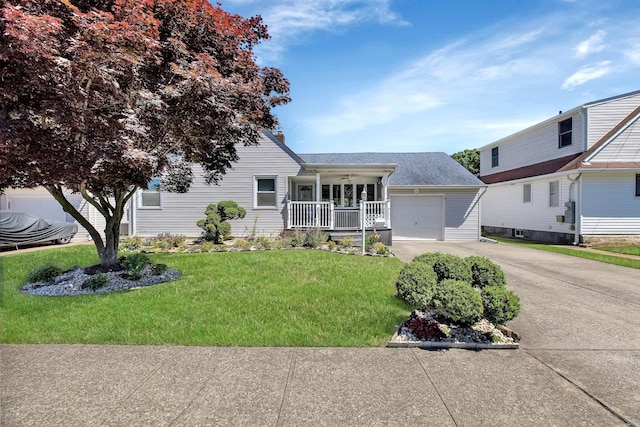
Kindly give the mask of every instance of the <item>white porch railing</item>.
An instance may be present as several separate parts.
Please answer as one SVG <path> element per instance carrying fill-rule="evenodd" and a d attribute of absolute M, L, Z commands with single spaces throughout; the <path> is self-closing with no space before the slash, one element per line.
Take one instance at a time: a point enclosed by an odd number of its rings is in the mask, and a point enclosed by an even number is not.
<path fill-rule="evenodd" d="M 287 228 L 321 228 L 334 230 L 347 229 L 360 229 L 361 225 L 362 213 L 360 208 L 356 209 L 350 208 L 344 209 L 336 208 L 332 202 L 309 202 L 289 201 L 287 205 Z M 365 226 L 370 229 L 375 228 L 383 228 L 388 227 L 390 216 L 390 201 L 365 202 Z"/>

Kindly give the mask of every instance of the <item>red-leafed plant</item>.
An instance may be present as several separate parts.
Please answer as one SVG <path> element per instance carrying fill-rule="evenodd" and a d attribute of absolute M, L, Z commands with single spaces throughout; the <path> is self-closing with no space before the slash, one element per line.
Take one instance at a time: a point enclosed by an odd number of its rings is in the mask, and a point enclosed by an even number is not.
<path fill-rule="evenodd" d="M 216 183 L 237 158 L 235 144 L 257 144 L 260 128 L 273 129 L 278 124 L 271 108 L 289 102 L 289 84 L 278 69 L 258 67 L 252 49 L 269 35 L 259 16 L 247 19 L 224 11 L 204 0 L 62 0 L 56 1 L 0 0 L 0 189 L 43 186 L 93 237 L 102 265 L 116 265 L 120 225 L 126 204 L 139 188 L 145 188 L 152 179 L 172 170 L 181 171 L 186 182 L 174 188 L 186 192 L 190 183 L 190 170 L 175 164 L 202 164 L 208 183 Z M 105 239 L 94 227 L 66 198 L 67 190 L 80 193 L 106 220 Z"/>
<path fill-rule="evenodd" d="M 439 324 L 436 320 L 417 317 L 413 317 L 407 321 L 406 326 L 417 339 L 424 340 L 438 340 L 444 338 L 445 334 L 439 329 Z"/>

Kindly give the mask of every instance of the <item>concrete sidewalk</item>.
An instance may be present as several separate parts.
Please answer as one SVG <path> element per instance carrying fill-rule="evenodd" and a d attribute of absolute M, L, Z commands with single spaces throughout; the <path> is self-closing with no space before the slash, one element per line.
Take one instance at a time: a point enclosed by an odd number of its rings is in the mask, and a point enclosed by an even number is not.
<path fill-rule="evenodd" d="M 611 426 L 625 424 L 550 368 L 519 350 L 502 350 L 475 352 L 458 350 L 432 352 L 415 349 L 363 348 L 231 348 L 143 346 L 43 345 L 1 345 L 0 349 L 1 426 L 139 426 L 246 425 L 290 426 L 311 425 L 343 426 L 362 425 L 506 426 L 575 425 Z"/>

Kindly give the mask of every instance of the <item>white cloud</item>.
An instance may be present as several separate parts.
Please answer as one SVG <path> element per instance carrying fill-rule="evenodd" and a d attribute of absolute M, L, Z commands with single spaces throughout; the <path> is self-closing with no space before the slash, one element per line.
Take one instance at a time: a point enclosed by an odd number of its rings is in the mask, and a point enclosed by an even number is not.
<path fill-rule="evenodd" d="M 495 88 L 519 78 L 548 73 L 553 67 L 552 62 L 537 57 L 531 46 L 545 32 L 544 27 L 539 30 L 502 34 L 478 41 L 459 41 L 432 52 L 407 64 L 400 70 L 372 87 L 342 97 L 333 112 L 308 120 L 314 131 L 324 135 L 333 135 L 378 126 L 395 121 L 407 121 L 434 110 L 462 104 L 464 109 L 465 97 L 487 96 L 486 101 L 491 102 L 498 95 L 490 93 Z"/>
<path fill-rule="evenodd" d="M 602 52 L 606 47 L 603 41 L 608 32 L 600 29 L 590 37 L 577 45 L 574 50 L 576 57 L 581 58 L 593 53 Z"/>
<path fill-rule="evenodd" d="M 572 89 L 593 80 L 604 76 L 610 73 L 612 69 L 610 65 L 612 61 L 602 61 L 592 66 L 584 67 L 573 74 L 565 80 L 561 87 L 563 90 Z"/>
<path fill-rule="evenodd" d="M 319 31 L 339 32 L 350 26 L 369 22 L 373 22 L 384 25 L 407 25 L 400 15 L 390 9 L 390 0 L 282 0 L 273 2 L 260 12 L 271 36 L 271 40 L 262 43 L 257 50 L 260 56 L 272 62 L 279 59 L 288 46 L 296 44 L 314 32 Z M 247 3 L 252 0 L 233 0 L 239 4 Z"/>

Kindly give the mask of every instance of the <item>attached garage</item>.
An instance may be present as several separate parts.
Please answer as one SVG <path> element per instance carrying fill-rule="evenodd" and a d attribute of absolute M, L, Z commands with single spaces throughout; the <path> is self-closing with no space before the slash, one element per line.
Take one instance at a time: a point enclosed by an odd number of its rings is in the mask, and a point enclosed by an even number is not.
<path fill-rule="evenodd" d="M 442 195 L 392 196 L 391 197 L 391 224 L 393 240 L 443 240 L 443 234 L 444 224 L 443 220 L 444 200 Z"/>

